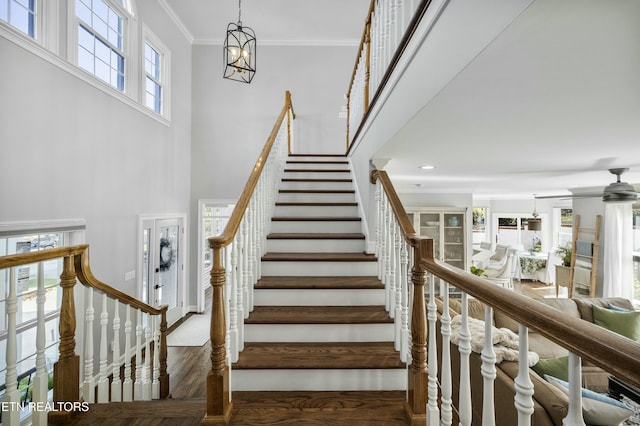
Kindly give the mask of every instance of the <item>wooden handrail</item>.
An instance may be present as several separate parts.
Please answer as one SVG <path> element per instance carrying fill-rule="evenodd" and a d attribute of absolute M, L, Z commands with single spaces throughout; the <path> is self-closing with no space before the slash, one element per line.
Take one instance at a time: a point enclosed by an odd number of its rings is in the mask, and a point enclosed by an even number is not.
<path fill-rule="evenodd" d="M 285 103 L 261 152 L 254 166 L 247 182 L 222 233 L 220 235 L 208 238 L 211 249 L 224 247 L 230 244 L 234 239 L 240 225 L 243 215 L 247 208 L 264 166 L 275 141 L 279 130 L 286 116 L 289 109 L 293 110 L 290 92 L 287 91 L 285 97 Z M 295 113 L 293 113 L 293 118 L 295 118 Z"/>
<path fill-rule="evenodd" d="M 360 43 L 357 52 L 358 52 L 352 72 L 348 88 L 346 93 L 348 98 L 354 82 L 357 69 L 359 62 L 360 54 L 369 35 L 371 19 L 371 16 L 375 8 L 375 0 L 371 0 L 369 8 L 366 16 L 364 28 L 361 37 Z"/>
<path fill-rule="evenodd" d="M 352 139 L 347 133 L 347 155 L 353 146 L 348 139 L 354 140 L 357 138 L 364 124 L 367 120 L 370 112 L 373 107 L 377 102 L 383 90 L 386 86 L 391 76 L 398 64 L 402 56 L 418 27 L 427 10 L 431 3 L 431 0 L 421 0 L 399 43 L 397 48 L 392 57 L 390 62 L 381 79 L 372 98 L 365 108 L 364 114 L 356 131 Z M 354 69 L 347 93 L 347 100 L 349 96 L 355 77 L 355 67 Z M 356 59 L 356 68 L 362 48 L 362 41 Z M 347 119 L 347 132 L 349 132 L 348 123 Z M 365 24 L 365 31 L 369 27 Z M 367 14 L 370 20 L 371 13 Z"/>
<path fill-rule="evenodd" d="M 570 317 L 558 310 L 525 296 L 495 285 L 487 285 L 487 281 L 467 272 L 451 266 L 434 258 L 433 250 L 421 250 L 426 256 L 419 257 L 419 263 L 414 266 L 452 284 L 457 288 L 478 300 L 500 311 L 521 324 L 562 346 L 577 355 L 639 387 L 640 385 L 640 348 L 639 344 L 582 319 Z M 386 172 L 375 170 L 371 173 L 371 181 L 380 180 L 405 239 L 415 248 L 423 238 L 415 236 L 415 232 Z M 585 347 L 585 336 L 589 336 L 589 346 Z"/>
<path fill-rule="evenodd" d="M 396 192 L 386 171 L 382 170 L 373 170 L 370 175 L 371 183 L 375 184 L 376 180 L 380 180 L 382 188 L 387 196 L 395 216 L 402 231 L 403 237 L 411 246 L 415 247 L 417 244 L 418 238 L 416 238 L 416 233 L 412 224 Z"/>
<path fill-rule="evenodd" d="M 528 297 L 495 285 L 487 285 L 486 280 L 436 260 L 422 257 L 419 265 L 435 276 L 455 285 L 459 289 L 478 300 L 500 311 L 516 321 L 535 331 L 579 356 L 635 385 L 640 387 L 640 345 L 635 342 L 582 319 L 568 316 L 562 312 Z M 586 336 L 589 336 L 589 346 L 584 345 Z"/>

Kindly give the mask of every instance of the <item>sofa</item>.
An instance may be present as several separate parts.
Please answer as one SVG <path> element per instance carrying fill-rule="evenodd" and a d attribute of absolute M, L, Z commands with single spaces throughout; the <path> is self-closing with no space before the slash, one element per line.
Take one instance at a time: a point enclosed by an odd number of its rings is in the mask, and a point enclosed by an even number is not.
<path fill-rule="evenodd" d="M 568 399 L 567 394 L 530 368 L 530 377 L 534 387 L 534 412 L 532 417 L 531 425 L 562 425 L 562 419 L 567 415 Z M 496 424 L 509 426 L 518 424 L 518 414 L 514 405 L 515 390 L 514 380 L 518 373 L 518 361 L 503 361 L 496 365 L 497 374 L 494 384 L 496 407 Z M 633 306 L 629 300 L 620 298 L 592 299 L 585 298 L 565 299 L 535 299 L 570 316 L 593 322 L 593 305 L 604 308 L 614 305 L 623 309 L 633 310 Z M 479 353 L 471 352 L 470 357 L 471 391 L 472 395 L 472 424 L 481 426 L 482 410 L 483 378 L 481 374 L 482 361 Z M 529 350 L 538 354 L 540 360 L 549 360 L 568 355 L 568 351 L 534 331 L 529 329 Z M 601 393 L 607 391 L 609 374 L 601 369 L 583 360 L 582 371 L 582 387 Z M 453 401 L 456 406 L 459 399 L 459 382 L 460 354 L 456 345 L 451 342 L 452 382 Z M 518 323 L 498 311 L 494 311 L 493 325 L 498 328 L 506 328 L 518 334 Z M 480 301 L 469 298 L 469 317 L 484 321 L 484 306 Z M 437 335 L 438 353 L 441 353 L 442 343 L 439 320 L 444 308 L 441 300 L 437 300 L 438 316 Z M 450 299 L 449 310 L 451 318 L 460 313 L 460 299 Z"/>

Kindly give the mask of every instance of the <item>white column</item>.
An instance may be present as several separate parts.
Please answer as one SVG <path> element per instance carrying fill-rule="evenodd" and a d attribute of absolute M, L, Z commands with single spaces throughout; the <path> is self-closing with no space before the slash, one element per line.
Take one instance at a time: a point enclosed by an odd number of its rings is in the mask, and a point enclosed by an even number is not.
<path fill-rule="evenodd" d="M 152 342 L 152 321 L 149 314 L 145 313 L 146 321 L 146 325 L 144 329 L 145 343 L 145 365 L 143 387 L 143 396 L 144 400 L 151 400 L 152 371 L 151 340 Z"/>
<path fill-rule="evenodd" d="M 585 426 L 582 413 L 581 376 L 581 360 L 579 356 L 569 351 L 568 373 L 569 371 L 569 404 L 567 416 L 563 420 L 563 425 L 572 426 Z"/>
<path fill-rule="evenodd" d="M 144 367 L 142 360 L 142 337 L 143 333 L 142 320 L 142 313 L 140 309 L 136 309 L 136 318 L 137 322 L 136 327 L 136 345 L 135 352 L 136 350 L 135 361 L 135 378 L 133 386 L 134 391 L 133 394 L 134 400 L 138 401 L 143 400 L 143 380 L 142 375 Z"/>
<path fill-rule="evenodd" d="M 153 360 L 152 392 L 151 399 L 160 399 L 160 384 L 159 380 L 160 370 L 160 361 L 159 357 L 160 351 L 160 322 L 161 318 L 157 315 L 152 317 L 153 329 L 153 339 L 154 343 Z"/>
<path fill-rule="evenodd" d="M 17 325 L 16 321 L 17 303 L 15 268 L 10 268 L 9 293 L 6 301 L 7 323 L 6 364 L 6 373 L 5 377 L 6 385 L 6 391 L 1 402 L 10 404 L 10 409 L 2 414 L 4 422 L 9 425 L 20 425 L 20 409 L 16 406 L 20 401 L 20 395 L 17 388 L 18 384 L 17 379 Z"/>
<path fill-rule="evenodd" d="M 443 313 L 441 317 L 442 354 L 441 369 L 441 398 L 442 402 L 441 407 L 442 416 L 441 425 L 452 425 L 452 375 L 451 370 L 452 370 L 450 349 L 451 329 L 451 319 L 449 311 L 449 285 L 445 282 L 443 285 Z"/>

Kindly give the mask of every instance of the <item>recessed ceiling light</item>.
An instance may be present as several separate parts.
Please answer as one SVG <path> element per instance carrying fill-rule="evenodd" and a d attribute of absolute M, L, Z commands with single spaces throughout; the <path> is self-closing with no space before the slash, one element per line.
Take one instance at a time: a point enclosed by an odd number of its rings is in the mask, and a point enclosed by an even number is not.
<path fill-rule="evenodd" d="M 435 169 L 435 166 L 429 165 L 425 165 L 418 167 L 423 170 L 430 170 Z"/>

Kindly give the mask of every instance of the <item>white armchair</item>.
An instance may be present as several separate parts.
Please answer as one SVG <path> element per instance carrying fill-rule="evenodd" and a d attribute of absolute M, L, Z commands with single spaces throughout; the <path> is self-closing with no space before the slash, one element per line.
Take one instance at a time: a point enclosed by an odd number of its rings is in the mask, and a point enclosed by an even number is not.
<path fill-rule="evenodd" d="M 489 264 L 486 268 L 490 270 L 495 270 L 502 269 L 507 260 L 509 253 L 510 245 L 498 244 L 495 247 L 495 252 L 493 256 L 491 256 Z"/>
<path fill-rule="evenodd" d="M 485 278 L 493 283 L 501 286 L 508 289 L 513 289 L 513 269 L 514 255 L 509 253 L 504 264 L 500 269 L 489 269 L 485 270 L 484 274 L 484 278 Z"/>

